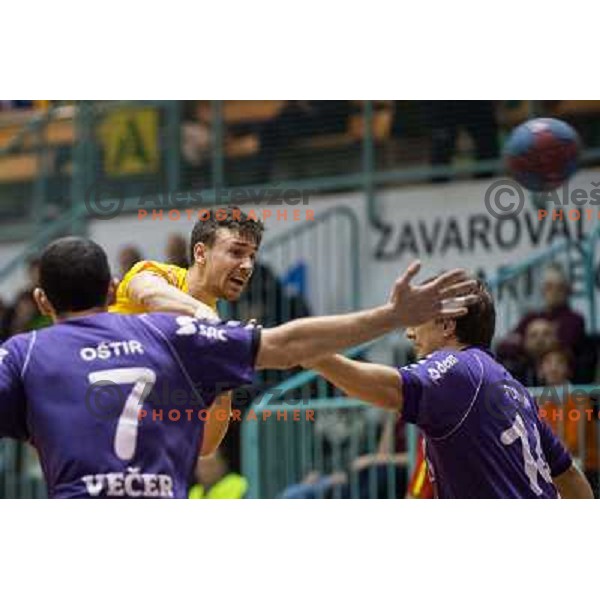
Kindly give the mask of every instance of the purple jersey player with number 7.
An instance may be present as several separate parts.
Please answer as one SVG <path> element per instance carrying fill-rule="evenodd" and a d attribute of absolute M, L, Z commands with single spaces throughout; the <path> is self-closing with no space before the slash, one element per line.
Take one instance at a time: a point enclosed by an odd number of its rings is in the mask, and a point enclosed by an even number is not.
<path fill-rule="evenodd" d="M 188 316 L 160 313 L 125 315 L 106 312 L 112 285 L 107 258 L 101 246 L 82 238 L 65 238 L 51 243 L 40 260 L 40 287 L 33 294 L 40 310 L 56 323 L 50 328 L 13 337 L 0 348 L 0 436 L 29 440 L 38 452 L 49 494 L 52 498 L 186 498 L 187 483 L 201 448 L 204 431 L 203 415 L 219 393 L 250 382 L 255 369 L 286 369 L 320 353 L 331 353 L 379 337 L 398 327 L 420 324 L 436 316 L 461 316 L 476 298 L 471 292 L 475 284 L 462 269 L 449 272 L 422 286 L 410 284 L 420 265 L 414 263 L 394 285 L 391 301 L 379 307 L 345 315 L 301 319 L 270 329 L 248 328 L 236 323 L 209 322 Z M 452 308 L 443 302 L 453 298 Z"/>
<path fill-rule="evenodd" d="M 492 297 L 483 284 L 479 283 L 477 290 L 478 301 L 470 306 L 467 315 L 457 318 L 439 317 L 406 331 L 420 359 L 416 364 L 398 369 L 387 366 L 357 362 L 340 356 L 323 357 L 302 364 L 316 370 L 349 395 L 370 403 L 399 411 L 404 422 L 416 424 L 425 434 L 428 471 L 438 498 L 593 498 L 591 488 L 561 443 L 546 424 L 539 419 L 537 405 L 526 389 L 519 383 L 494 359 L 489 350 L 495 327 L 495 310 Z"/>

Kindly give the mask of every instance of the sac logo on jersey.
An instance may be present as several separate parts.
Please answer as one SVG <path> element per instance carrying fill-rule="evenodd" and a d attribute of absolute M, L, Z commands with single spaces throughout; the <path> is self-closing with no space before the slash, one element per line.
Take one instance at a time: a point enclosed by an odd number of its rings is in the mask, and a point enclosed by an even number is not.
<path fill-rule="evenodd" d="M 0 363 L 1 365 L 4 359 L 8 354 L 8 351 L 4 349 L 0 349 Z"/>
<path fill-rule="evenodd" d="M 179 327 L 176 332 L 177 335 L 200 335 L 209 339 L 214 339 L 220 341 L 228 341 L 224 330 L 220 328 L 206 324 L 193 317 L 185 316 L 179 316 L 175 319 Z M 220 322 L 217 318 L 214 322 Z"/>
<path fill-rule="evenodd" d="M 458 363 L 458 359 L 454 355 L 450 354 L 442 361 L 435 361 L 435 368 L 433 367 L 428 368 L 428 374 L 432 381 L 437 381 L 449 370 Z"/>

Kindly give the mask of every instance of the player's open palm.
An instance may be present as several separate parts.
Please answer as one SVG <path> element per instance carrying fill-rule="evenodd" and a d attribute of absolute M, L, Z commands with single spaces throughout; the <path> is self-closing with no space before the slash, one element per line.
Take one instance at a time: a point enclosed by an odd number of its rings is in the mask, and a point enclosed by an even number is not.
<path fill-rule="evenodd" d="M 477 282 L 469 277 L 464 269 L 455 269 L 442 274 L 429 282 L 420 285 L 411 283 L 415 275 L 419 272 L 421 265 L 419 261 L 414 261 L 395 283 L 389 300 L 394 306 L 398 315 L 399 323 L 402 327 L 416 326 L 437 317 L 457 317 L 464 316 L 467 312 L 467 307 L 477 301 L 478 297 L 472 293 L 476 290 Z"/>

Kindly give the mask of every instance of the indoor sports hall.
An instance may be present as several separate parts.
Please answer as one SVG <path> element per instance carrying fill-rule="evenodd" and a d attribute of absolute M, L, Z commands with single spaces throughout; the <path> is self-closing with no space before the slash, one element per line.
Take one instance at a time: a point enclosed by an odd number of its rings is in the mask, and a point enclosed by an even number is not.
<path fill-rule="evenodd" d="M 69 101 L 9 100 L 0 103 L 0 340 L 50 326 L 31 297 L 39 283 L 39 255 L 51 241 L 69 235 L 88 237 L 105 248 L 114 277 L 120 280 L 140 261 L 155 261 L 185 269 L 190 268 L 190 236 L 196 222 L 220 207 L 238 207 L 265 227 L 248 285 L 237 302 L 219 301 L 219 318 L 270 328 L 298 318 L 345 313 L 379 305 L 387 300 L 393 283 L 415 258 L 421 261 L 420 281 L 452 268 L 464 268 L 487 284 L 496 305 L 496 328 L 491 350 L 496 358 L 537 400 L 540 419 L 553 430 L 590 484 L 596 498 L 600 496 L 600 101 L 415 101 Z M 424 438 L 415 425 L 404 423 L 395 412 L 374 407 L 344 393 L 313 370 L 296 367 L 281 371 L 257 371 L 252 384 L 234 390 L 228 432 L 215 454 L 199 460 L 189 479 L 189 499 L 234 498 L 434 498 L 435 478 L 428 470 Z M 3 438 L 0 442 L 0 498 L 43 498 L 48 495 L 34 446 Z M 398 331 L 346 351 L 348 358 L 403 367 L 420 359 L 405 332 Z M 94 418 L 112 418 L 114 406 L 84 397 Z M 431 380 L 443 380 L 451 361 L 430 368 Z M 164 410 L 159 416 L 177 422 L 183 414 Z"/>

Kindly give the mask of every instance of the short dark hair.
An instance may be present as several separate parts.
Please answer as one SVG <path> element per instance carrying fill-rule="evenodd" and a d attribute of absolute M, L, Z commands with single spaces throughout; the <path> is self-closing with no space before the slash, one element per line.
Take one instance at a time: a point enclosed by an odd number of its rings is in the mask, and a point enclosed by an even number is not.
<path fill-rule="evenodd" d="M 194 264 L 194 248 L 196 244 L 203 243 L 210 248 L 215 243 L 217 229 L 225 228 L 239 232 L 241 236 L 248 237 L 254 241 L 258 247 L 261 243 L 264 230 L 264 225 L 261 221 L 251 218 L 237 206 L 229 206 L 215 209 L 200 209 L 201 216 L 192 231 L 190 243 L 190 252 L 191 264 Z"/>
<path fill-rule="evenodd" d="M 462 343 L 489 348 L 491 345 L 495 330 L 496 316 L 494 301 L 492 295 L 484 282 L 478 279 L 477 284 L 477 288 L 473 293 L 479 297 L 477 302 L 468 307 L 468 313 L 464 316 L 456 319 L 456 338 Z"/>
<path fill-rule="evenodd" d="M 81 311 L 104 306 L 107 300 L 107 294 L 111 276 L 107 257 L 103 249 L 96 243 L 87 239 L 76 237 L 65 237 L 52 242 L 44 251 L 40 260 L 40 285 L 57 313 Z"/>

